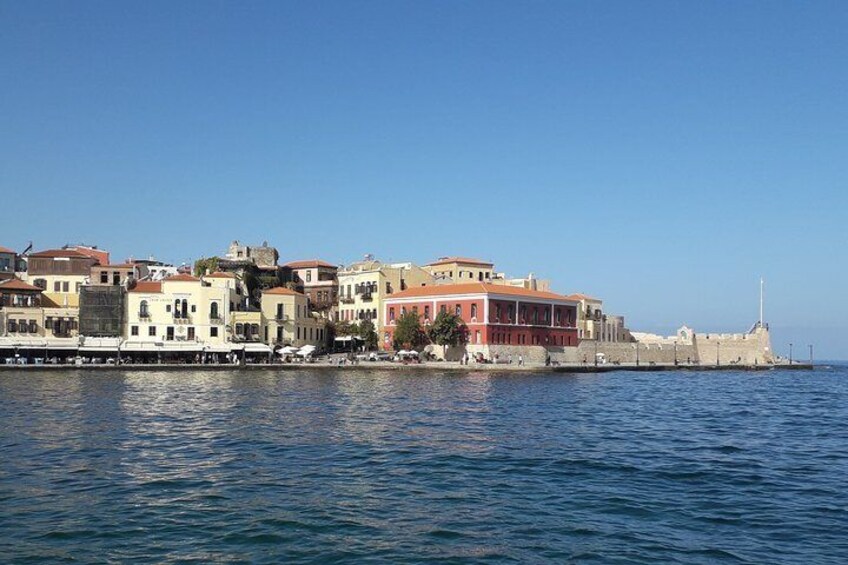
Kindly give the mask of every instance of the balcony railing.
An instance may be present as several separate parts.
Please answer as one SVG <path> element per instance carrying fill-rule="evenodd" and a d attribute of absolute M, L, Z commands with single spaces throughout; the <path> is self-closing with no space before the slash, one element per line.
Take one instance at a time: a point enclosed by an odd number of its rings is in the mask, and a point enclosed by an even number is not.
<path fill-rule="evenodd" d="M 354 303 L 354 297 L 352 296 L 343 296 L 339 298 L 339 301 L 344 304 L 350 304 Z"/>
<path fill-rule="evenodd" d="M 191 316 L 185 315 L 186 316 L 178 315 L 174 315 L 173 320 L 175 324 L 187 324 L 191 323 Z"/>
<path fill-rule="evenodd" d="M 217 325 L 221 325 L 224 323 L 223 318 L 219 315 L 210 315 L 210 324 Z"/>
<path fill-rule="evenodd" d="M 373 297 L 371 293 L 365 293 L 360 296 L 361 300 L 365 302 L 369 302 L 373 300 Z"/>

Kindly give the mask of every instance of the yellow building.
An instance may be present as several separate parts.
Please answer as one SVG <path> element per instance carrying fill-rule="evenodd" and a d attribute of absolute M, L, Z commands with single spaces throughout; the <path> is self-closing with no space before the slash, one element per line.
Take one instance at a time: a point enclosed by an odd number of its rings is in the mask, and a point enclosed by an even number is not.
<path fill-rule="evenodd" d="M 125 339 L 128 346 L 121 349 L 146 351 L 160 347 L 166 350 L 193 350 L 202 351 L 223 346 L 228 342 L 226 321 L 230 319 L 230 312 L 236 303 L 235 281 L 226 278 L 210 277 L 207 281 L 187 274 L 179 274 L 158 282 L 140 281 L 128 291 Z"/>
<path fill-rule="evenodd" d="M 374 325 L 378 333 L 385 326 L 383 300 L 389 295 L 410 288 L 433 285 L 435 281 L 434 276 L 420 267 L 410 262 L 385 264 L 368 256 L 365 260 L 343 267 L 338 271 L 339 293 L 338 320 L 357 323 L 363 320 L 370 320 Z"/>
<path fill-rule="evenodd" d="M 424 266 L 424 270 L 434 276 L 438 281 L 448 284 L 460 284 L 466 282 L 490 282 L 494 275 L 494 263 L 471 258 L 457 257 L 442 257 L 437 260 Z"/>
<path fill-rule="evenodd" d="M 282 287 L 279 287 L 263 291 L 261 300 L 262 338 L 268 345 L 288 345 L 299 347 L 309 344 L 318 347 L 326 344 L 326 320 L 310 310 L 308 298 L 304 294 Z"/>

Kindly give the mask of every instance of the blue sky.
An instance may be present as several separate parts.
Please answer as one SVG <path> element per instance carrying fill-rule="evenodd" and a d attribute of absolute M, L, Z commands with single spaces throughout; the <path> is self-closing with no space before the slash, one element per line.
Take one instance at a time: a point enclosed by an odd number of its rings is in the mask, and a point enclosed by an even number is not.
<path fill-rule="evenodd" d="M 316 256 L 343 264 L 370 252 L 384 259 L 424 262 L 445 255 L 469 255 L 493 260 L 502 271 L 551 278 L 557 291 L 597 294 L 635 329 L 667 332 L 684 322 L 701 331 L 742 331 L 756 320 L 759 276 L 767 280 L 767 315 L 776 349 L 814 342 L 821 357 L 847 358 L 848 280 L 848 144 L 848 4 L 841 2 L 178 2 L 0 2 L 0 242 L 21 250 L 31 239 L 38 249 L 74 242 L 96 243 L 117 257 L 154 255 L 177 262 L 222 252 L 231 239 L 275 244 L 284 260 Z"/>

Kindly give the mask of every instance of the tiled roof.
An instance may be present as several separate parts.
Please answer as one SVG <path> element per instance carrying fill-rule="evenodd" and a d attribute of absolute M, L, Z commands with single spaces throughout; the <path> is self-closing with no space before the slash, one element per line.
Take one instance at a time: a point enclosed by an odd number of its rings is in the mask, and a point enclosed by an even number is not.
<path fill-rule="evenodd" d="M 0 290 L 34 291 L 41 292 L 42 290 L 41 288 L 31 285 L 17 278 L 12 278 L 4 281 L 0 282 Z"/>
<path fill-rule="evenodd" d="M 261 294 L 276 295 L 303 296 L 303 294 L 284 287 L 276 287 L 271 289 L 265 290 L 264 289 Z"/>
<path fill-rule="evenodd" d="M 199 282 L 200 279 L 191 275 L 187 273 L 181 273 L 167 278 L 162 282 Z"/>
<path fill-rule="evenodd" d="M 462 264 L 484 266 L 492 267 L 493 263 L 472 258 L 460 257 L 443 257 L 426 265 L 429 266 L 434 266 L 457 263 Z"/>
<path fill-rule="evenodd" d="M 600 301 L 600 299 L 595 298 L 585 294 L 579 293 L 576 293 L 568 295 L 568 298 L 575 300 Z"/>
<path fill-rule="evenodd" d="M 16 252 L 8 248 L 1 246 L 0 247 L 0 253 L 9 253 L 13 254 L 16 253 Z"/>
<path fill-rule="evenodd" d="M 493 294 L 508 295 L 517 297 L 573 301 L 575 300 L 566 296 L 550 292 L 532 290 L 523 288 L 475 282 L 471 283 L 417 287 L 412 288 L 387 296 L 386 300 L 401 298 L 444 296 L 471 294 Z"/>
<path fill-rule="evenodd" d="M 93 267 L 104 269 L 125 269 L 134 268 L 136 265 L 129 263 L 125 263 L 123 264 L 116 264 L 96 265 Z"/>
<path fill-rule="evenodd" d="M 78 258 L 95 259 L 89 255 L 80 252 L 72 249 L 52 249 L 30 254 L 30 257 L 41 258 Z"/>
<path fill-rule="evenodd" d="M 215 272 L 208 275 L 204 275 L 205 278 L 222 278 L 235 279 L 236 277 L 234 274 L 225 272 Z"/>
<path fill-rule="evenodd" d="M 289 262 L 283 265 L 293 269 L 308 268 L 325 267 L 332 268 L 336 268 L 337 266 L 321 260 L 317 259 L 313 259 L 309 260 L 301 260 Z"/>
<path fill-rule="evenodd" d="M 129 292 L 138 293 L 161 293 L 161 282 L 155 281 L 138 281 L 133 288 L 130 289 Z"/>

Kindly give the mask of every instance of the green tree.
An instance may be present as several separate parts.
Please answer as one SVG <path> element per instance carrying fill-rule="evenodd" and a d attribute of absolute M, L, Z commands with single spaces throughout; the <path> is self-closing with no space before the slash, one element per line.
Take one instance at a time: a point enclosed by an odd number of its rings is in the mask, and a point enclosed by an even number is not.
<path fill-rule="evenodd" d="M 401 315 L 398 319 L 394 335 L 394 344 L 395 349 L 416 348 L 427 343 L 427 337 L 420 324 L 418 313 L 411 311 Z"/>
<path fill-rule="evenodd" d="M 358 332 L 359 336 L 364 342 L 365 347 L 369 350 L 376 349 L 378 342 L 378 336 L 374 325 L 371 321 L 366 319 L 359 323 Z"/>
<path fill-rule="evenodd" d="M 219 257 L 211 257 L 207 258 L 201 258 L 194 262 L 194 274 L 199 277 L 203 275 L 207 272 L 212 273 L 218 271 Z"/>
<path fill-rule="evenodd" d="M 443 354 L 448 346 L 454 347 L 465 344 L 467 340 L 467 328 L 461 317 L 446 311 L 441 311 L 436 317 L 429 329 L 428 335 L 430 340 L 434 343 L 443 346 Z"/>
<path fill-rule="evenodd" d="M 353 324 L 348 321 L 342 320 L 335 323 L 335 336 L 341 336 L 358 335 L 358 328 Z"/>

